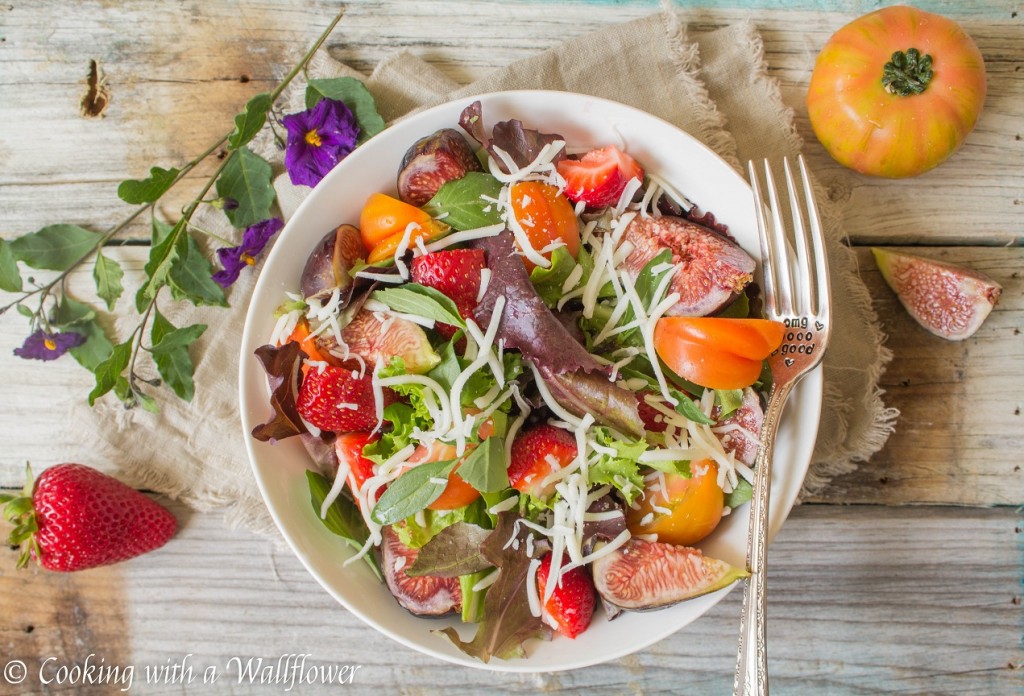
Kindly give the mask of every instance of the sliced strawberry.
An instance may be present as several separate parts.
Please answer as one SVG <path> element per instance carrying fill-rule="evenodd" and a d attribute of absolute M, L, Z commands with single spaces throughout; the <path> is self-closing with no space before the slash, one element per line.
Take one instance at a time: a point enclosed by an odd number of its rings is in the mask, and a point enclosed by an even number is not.
<path fill-rule="evenodd" d="M 649 404 L 645 398 L 646 394 L 642 393 L 638 395 L 638 412 L 646 431 L 654 433 L 660 433 L 665 431 L 667 427 L 663 414 Z"/>
<path fill-rule="evenodd" d="M 335 449 L 339 462 L 339 467 L 343 461 L 348 468 L 346 481 L 353 494 L 354 498 L 359 505 L 359 492 L 366 481 L 374 475 L 373 462 L 363 456 L 363 450 L 366 445 L 379 439 L 376 434 L 365 432 L 349 432 L 339 434 L 335 441 Z M 384 486 L 375 493 L 374 502 L 380 497 L 384 490 Z"/>
<path fill-rule="evenodd" d="M 555 491 L 555 482 L 544 484 L 544 479 L 556 470 L 568 466 L 577 456 L 576 440 L 571 433 L 545 423 L 519 434 L 514 441 L 511 450 L 511 461 L 507 471 L 511 485 L 520 491 L 541 499 L 549 497 Z"/>
<path fill-rule="evenodd" d="M 588 207 L 595 208 L 615 205 L 629 181 L 633 178 L 644 180 L 644 170 L 632 157 L 612 145 L 586 153 L 581 159 L 564 159 L 557 163 L 557 170 L 566 181 L 565 196 L 574 202 L 584 201 Z"/>
<path fill-rule="evenodd" d="M 362 377 L 354 370 L 327 365 L 323 370 L 311 368 L 303 379 L 296 405 L 299 414 L 308 422 L 322 430 L 336 432 L 371 431 L 377 424 L 375 403 L 372 385 L 372 377 L 367 371 Z"/>
<path fill-rule="evenodd" d="M 454 301 L 464 319 L 472 317 L 481 284 L 481 272 L 486 266 L 485 256 L 482 249 L 450 249 L 429 253 L 415 258 L 411 265 L 411 278 L 415 282 L 438 290 Z M 457 329 L 450 325 L 438 325 L 438 330 L 446 337 L 451 337 Z"/>
<path fill-rule="evenodd" d="M 576 567 L 561 575 L 560 581 L 543 607 L 542 615 L 556 630 L 570 638 L 574 638 L 585 630 L 589 626 L 595 607 L 595 589 L 592 579 L 583 567 Z M 552 562 L 552 555 L 549 551 L 542 559 L 537 571 L 538 596 L 543 600 Z M 563 556 L 563 565 L 566 560 Z"/>

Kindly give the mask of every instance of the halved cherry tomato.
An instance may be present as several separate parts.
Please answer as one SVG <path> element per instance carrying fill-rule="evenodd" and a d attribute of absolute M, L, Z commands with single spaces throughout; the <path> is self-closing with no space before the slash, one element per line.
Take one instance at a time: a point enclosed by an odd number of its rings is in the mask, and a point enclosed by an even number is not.
<path fill-rule="evenodd" d="M 573 206 L 565 196 L 555 187 L 535 181 L 526 181 L 513 184 L 510 188 L 511 206 L 517 220 L 525 232 L 531 246 L 538 251 L 557 241 L 563 241 L 567 251 L 575 258 L 578 252 L 580 241 L 579 225 Z M 534 264 L 524 257 L 528 270 L 533 270 Z M 543 255 L 550 259 L 551 251 Z"/>
<path fill-rule="evenodd" d="M 461 461 L 449 475 L 447 487 L 437 499 L 427 506 L 430 510 L 454 510 L 465 506 L 473 502 L 480 497 L 480 493 L 457 474 Z M 406 463 L 417 464 L 454 459 L 457 455 L 456 446 L 438 441 L 434 441 L 429 447 L 420 445 Z M 488 418 L 478 429 L 478 435 L 482 440 L 493 434 L 493 422 Z M 475 448 L 475 444 L 467 443 L 466 450 L 462 460 Z"/>
<path fill-rule="evenodd" d="M 336 367 L 340 367 L 342 362 L 329 353 L 321 352 L 316 345 L 316 337 L 311 335 L 308 324 L 305 319 L 301 319 L 297 323 L 293 331 L 285 341 L 298 343 L 302 351 L 307 355 L 309 360 L 316 362 L 324 362 Z M 301 367 L 304 377 L 310 368 L 304 361 Z"/>
<path fill-rule="evenodd" d="M 780 346 L 786 329 L 785 325 L 780 322 L 758 319 L 740 319 L 713 317 L 662 317 L 655 326 L 654 345 L 659 356 L 671 370 L 683 378 L 702 386 L 714 389 L 741 389 L 754 383 L 760 374 L 763 360 Z"/>
<path fill-rule="evenodd" d="M 669 473 L 665 473 L 665 490 L 653 490 L 648 487 L 638 509 L 627 508 L 627 525 L 632 534 L 657 534 L 659 542 L 691 546 L 708 536 L 718 525 L 722 517 L 724 502 L 724 494 L 717 482 L 718 465 L 709 459 L 691 462 L 692 479 Z M 659 512 L 655 508 L 666 509 L 670 512 Z"/>
<path fill-rule="evenodd" d="M 369 254 L 367 263 L 375 263 L 393 255 L 403 237 L 408 226 L 412 223 L 419 225 L 419 229 L 414 229 L 410 234 L 410 246 L 420 236 L 426 241 L 438 238 L 449 228 L 435 220 L 426 212 L 402 201 L 382 193 L 372 193 L 360 213 L 360 232 L 363 244 Z"/>
<path fill-rule="evenodd" d="M 335 441 L 335 450 L 340 461 L 343 457 L 348 466 L 347 484 L 352 491 L 356 503 L 360 505 L 358 492 L 366 481 L 374 475 L 373 468 L 373 462 L 363 456 L 362 452 L 365 446 L 370 443 L 379 440 L 377 435 L 365 432 L 339 433 Z M 380 488 L 375 495 L 375 501 L 380 497 L 384 489 Z"/>

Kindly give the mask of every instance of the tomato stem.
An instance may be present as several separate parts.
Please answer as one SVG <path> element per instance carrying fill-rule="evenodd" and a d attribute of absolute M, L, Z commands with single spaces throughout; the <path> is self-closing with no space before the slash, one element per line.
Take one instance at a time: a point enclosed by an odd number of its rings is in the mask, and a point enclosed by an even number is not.
<path fill-rule="evenodd" d="M 933 77 L 932 58 L 929 54 L 922 55 L 918 49 L 910 48 L 905 51 L 897 51 L 893 53 L 890 61 L 886 63 L 883 69 L 882 82 L 887 92 L 901 96 L 917 95 L 923 93 Z"/>

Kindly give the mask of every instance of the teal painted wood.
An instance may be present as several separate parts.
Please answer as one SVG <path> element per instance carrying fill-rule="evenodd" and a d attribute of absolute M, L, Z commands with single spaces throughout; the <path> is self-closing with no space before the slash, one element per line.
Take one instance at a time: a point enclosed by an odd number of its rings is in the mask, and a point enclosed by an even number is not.
<path fill-rule="evenodd" d="M 728 9 L 816 11 L 848 15 L 852 18 L 896 3 L 867 0 L 753 0 L 746 2 L 734 0 L 674 0 L 671 4 L 679 9 Z M 926 11 L 956 17 L 967 17 L 1014 20 L 1019 19 L 1020 3 L 993 0 L 969 2 L 956 0 L 916 0 L 912 5 Z M 642 7 L 659 8 L 662 4 L 661 0 L 576 0 L 576 4 L 603 6 Z M 566 4 L 565 0 L 520 0 L 524 2 L 555 5 Z"/>

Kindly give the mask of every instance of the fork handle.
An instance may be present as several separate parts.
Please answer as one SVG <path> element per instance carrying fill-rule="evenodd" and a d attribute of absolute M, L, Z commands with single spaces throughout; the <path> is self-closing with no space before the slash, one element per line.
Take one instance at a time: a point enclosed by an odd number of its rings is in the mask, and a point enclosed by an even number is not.
<path fill-rule="evenodd" d="M 761 442 L 756 460 L 750 513 L 747 553 L 747 569 L 751 575 L 745 580 L 734 688 L 734 696 L 768 696 L 768 683 L 766 625 L 766 592 L 767 588 L 766 557 L 771 474 L 775 440 L 783 408 L 794 383 L 790 381 L 782 385 L 774 384 L 770 393 L 761 434 Z"/>

